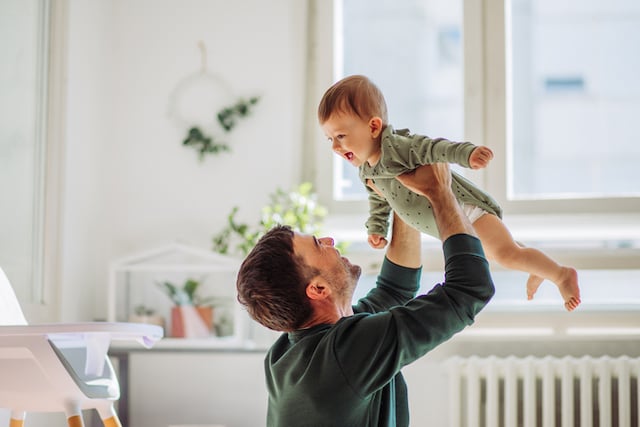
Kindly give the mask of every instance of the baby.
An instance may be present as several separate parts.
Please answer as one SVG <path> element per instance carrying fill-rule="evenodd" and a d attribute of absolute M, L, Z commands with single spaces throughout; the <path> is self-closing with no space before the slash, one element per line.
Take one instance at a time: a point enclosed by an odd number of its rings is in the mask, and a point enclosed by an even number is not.
<path fill-rule="evenodd" d="M 396 177 L 423 165 L 439 162 L 455 163 L 472 169 L 485 168 L 493 156 L 493 152 L 487 147 L 412 134 L 406 129 L 396 130 L 388 123 L 386 102 L 380 90 L 366 76 L 354 75 L 338 81 L 325 92 L 318 107 L 319 123 L 332 146 L 334 152 L 359 169 L 359 175 L 369 193 L 368 243 L 375 248 L 385 248 L 391 209 L 406 222 L 422 232 L 440 238 L 429 202 L 401 184 Z M 568 311 L 574 310 L 581 302 L 577 273 L 574 268 L 560 265 L 539 250 L 522 246 L 515 241 L 501 219 L 502 210 L 491 196 L 457 173 L 452 172 L 452 187 L 457 198 L 474 227 L 482 243 L 486 256 L 506 268 L 528 272 L 527 298 L 531 300 L 544 278 L 552 281 L 558 288 Z"/>

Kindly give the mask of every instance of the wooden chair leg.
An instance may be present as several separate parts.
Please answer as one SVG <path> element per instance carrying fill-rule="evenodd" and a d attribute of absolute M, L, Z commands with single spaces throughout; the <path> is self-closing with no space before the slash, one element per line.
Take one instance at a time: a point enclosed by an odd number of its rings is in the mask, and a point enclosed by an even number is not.
<path fill-rule="evenodd" d="M 82 412 L 79 405 L 75 402 L 68 402 L 66 405 L 65 412 L 67 419 L 68 427 L 85 427 L 84 422 L 82 416 Z"/>
<path fill-rule="evenodd" d="M 69 427 L 85 427 L 84 424 L 83 419 L 81 414 L 79 415 L 74 415 L 68 416 L 67 421 Z"/>
<path fill-rule="evenodd" d="M 23 427 L 24 425 L 25 416 L 26 416 L 25 412 L 21 412 L 11 411 L 10 419 L 9 423 L 9 427 Z"/>
<path fill-rule="evenodd" d="M 104 427 L 122 427 L 122 426 L 119 419 L 116 415 L 111 416 L 113 417 L 106 418 L 102 420 L 103 422 Z"/>
<path fill-rule="evenodd" d="M 119 419 L 115 410 L 115 406 L 113 401 L 106 401 L 106 400 L 96 405 L 96 409 L 103 423 L 103 427 L 123 427 Z"/>

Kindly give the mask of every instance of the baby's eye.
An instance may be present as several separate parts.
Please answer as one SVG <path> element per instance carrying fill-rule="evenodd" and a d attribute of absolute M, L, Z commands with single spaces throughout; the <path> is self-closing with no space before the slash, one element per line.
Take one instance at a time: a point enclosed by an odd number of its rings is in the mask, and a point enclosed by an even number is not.
<path fill-rule="evenodd" d="M 333 143 L 333 139 L 332 137 L 328 137 L 327 140 L 329 143 Z"/>
<path fill-rule="evenodd" d="M 337 139 L 340 140 L 344 139 L 345 135 L 341 134 L 337 136 Z"/>

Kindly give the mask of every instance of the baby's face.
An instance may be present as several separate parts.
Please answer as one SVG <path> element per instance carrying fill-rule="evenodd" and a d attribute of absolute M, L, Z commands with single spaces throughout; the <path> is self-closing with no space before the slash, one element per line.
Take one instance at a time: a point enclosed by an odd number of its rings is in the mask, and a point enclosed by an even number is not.
<path fill-rule="evenodd" d="M 380 147 L 376 140 L 379 133 L 367 122 L 355 115 L 343 114 L 334 114 L 325 122 L 321 126 L 323 131 L 332 145 L 332 150 L 340 156 L 356 167 L 368 162 L 373 165 L 379 160 Z"/>

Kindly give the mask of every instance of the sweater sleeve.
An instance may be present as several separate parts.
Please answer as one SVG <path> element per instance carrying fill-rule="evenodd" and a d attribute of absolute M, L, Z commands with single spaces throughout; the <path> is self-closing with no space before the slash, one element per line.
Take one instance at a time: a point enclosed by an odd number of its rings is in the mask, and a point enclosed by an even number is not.
<path fill-rule="evenodd" d="M 366 312 L 367 313 L 374 313 L 383 311 L 395 306 L 403 305 L 414 298 L 419 288 L 422 268 L 409 268 L 394 263 L 385 257 L 382 264 L 380 272 L 377 278 L 375 287 L 353 307 L 354 313 Z"/>
<path fill-rule="evenodd" d="M 384 385 L 399 372 L 401 368 L 416 360 L 472 323 L 476 315 L 488 302 L 495 293 L 488 266 L 479 240 L 472 236 L 461 234 L 452 236 L 443 243 L 445 262 L 445 282 L 437 285 L 426 294 L 411 300 L 403 305 L 397 305 L 375 314 L 358 314 L 341 320 L 342 324 L 336 331 L 334 350 L 344 373 L 355 390 L 367 393 Z"/>

